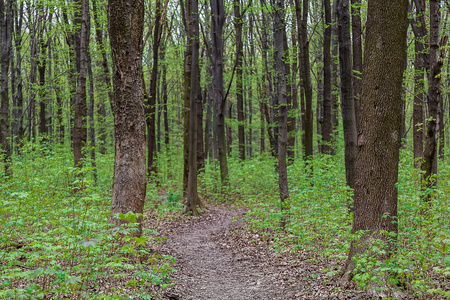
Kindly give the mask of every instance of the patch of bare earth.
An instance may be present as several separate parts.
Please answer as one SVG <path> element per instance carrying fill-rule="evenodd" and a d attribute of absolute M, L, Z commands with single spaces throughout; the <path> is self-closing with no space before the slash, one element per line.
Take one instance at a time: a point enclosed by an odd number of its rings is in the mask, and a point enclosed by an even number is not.
<path fill-rule="evenodd" d="M 323 283 L 324 279 L 319 270 L 308 263 L 303 264 L 289 256 L 279 255 L 266 245 L 259 245 L 251 241 L 251 234 L 242 227 L 242 218 L 247 210 L 241 209 L 230 209 L 214 207 L 200 217 L 178 217 L 171 222 L 159 225 L 157 230 L 168 239 L 158 251 L 163 254 L 170 255 L 178 258 L 175 268 L 179 271 L 172 276 L 174 285 L 161 291 L 164 299 L 194 300 L 211 299 L 217 300 L 226 299 L 234 300 L 263 299 L 367 299 L 363 292 L 354 290 L 350 291 L 337 288 L 333 285 L 327 285 Z"/>

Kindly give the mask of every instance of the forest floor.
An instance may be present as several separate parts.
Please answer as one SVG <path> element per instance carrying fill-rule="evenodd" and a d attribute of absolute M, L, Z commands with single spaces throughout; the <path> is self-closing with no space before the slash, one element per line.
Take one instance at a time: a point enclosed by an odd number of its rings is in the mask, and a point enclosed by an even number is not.
<path fill-rule="evenodd" d="M 265 242 L 258 239 L 258 234 L 245 229 L 245 221 L 244 217 L 248 209 L 210 206 L 208 211 L 204 212 L 201 217 L 189 217 L 177 212 L 168 218 L 159 218 L 153 215 L 147 218 L 161 235 L 168 238 L 158 251 L 162 254 L 174 256 L 178 259 L 174 267 L 178 270 L 173 275 L 173 285 L 159 292 L 162 298 L 171 300 L 206 299 L 220 300 L 225 299 L 235 300 L 260 299 L 372 299 L 364 291 L 358 290 L 351 284 L 343 288 L 327 281 L 325 277 L 320 270 L 322 266 L 303 260 L 300 256 L 287 253 L 277 253 Z"/>

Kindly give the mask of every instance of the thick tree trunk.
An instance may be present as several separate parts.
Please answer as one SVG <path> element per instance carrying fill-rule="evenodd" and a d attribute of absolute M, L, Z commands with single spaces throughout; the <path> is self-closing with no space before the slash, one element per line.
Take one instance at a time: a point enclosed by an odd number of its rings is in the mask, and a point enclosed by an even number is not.
<path fill-rule="evenodd" d="M 327 154 L 331 154 L 332 128 L 332 104 L 331 67 L 332 62 L 331 59 L 331 46 L 332 28 L 331 7 L 330 0 L 325 0 L 323 1 L 325 13 L 325 22 L 323 51 L 324 63 L 324 88 L 323 111 L 322 138 L 322 147 L 323 153 Z"/>
<path fill-rule="evenodd" d="M 220 168 L 221 180 L 222 186 L 227 186 L 229 181 L 227 157 L 227 152 L 225 130 L 225 120 L 226 100 L 223 82 L 223 28 L 225 20 L 224 4 L 222 0 L 210 0 L 211 8 L 211 21 L 212 43 L 213 48 L 212 55 L 213 84 L 214 98 L 214 128 L 216 145 L 217 145 Z"/>
<path fill-rule="evenodd" d="M 1 108 L 0 113 L 0 138 L 1 150 L 3 157 L 5 174 L 8 176 L 12 175 L 11 164 L 11 150 L 9 136 L 10 138 L 10 130 L 9 99 L 9 81 L 8 77 L 10 62 L 10 58 L 12 42 L 12 38 L 11 36 L 13 23 L 12 20 L 12 13 L 13 1 L 9 0 L 5 2 L 0 0 L 0 27 L 1 35 L 0 58 L 1 62 L 0 77 L 0 85 L 1 89 L 0 96 L 0 104 Z"/>
<path fill-rule="evenodd" d="M 111 210 L 113 214 L 130 212 L 142 214 L 144 205 L 146 190 L 145 132 L 145 126 L 144 103 L 142 85 L 142 65 L 144 10 L 144 1 L 140 0 L 135 1 L 127 0 L 110 0 L 108 6 L 109 31 L 112 53 L 115 108 L 115 159 Z M 138 216 L 137 221 L 140 225 L 135 235 L 139 236 L 142 232 L 142 216 Z M 126 221 L 112 217 L 111 222 L 118 226 Z"/>
<path fill-rule="evenodd" d="M 380 255 L 378 259 L 386 259 L 396 246 L 395 238 L 381 232 L 398 233 L 397 208 L 397 191 L 400 138 L 402 99 L 401 99 L 404 62 L 404 54 L 406 50 L 407 16 L 407 0 L 393 1 L 369 0 L 362 83 L 359 124 L 355 187 L 354 191 L 353 234 L 364 231 L 363 239 L 352 243 L 347 262 L 343 270 L 345 279 L 351 278 L 355 263 L 350 260 L 358 253 L 364 253 L 373 237 L 382 240 L 387 243 L 384 249 L 386 254 Z M 386 28 L 389 28 L 389 34 L 386 34 Z"/>
<path fill-rule="evenodd" d="M 439 109 L 441 98 L 440 82 L 441 80 L 440 76 L 443 63 L 440 56 L 439 50 L 440 44 L 440 20 L 441 16 L 440 9 L 440 1 L 436 0 L 430 0 L 430 16 L 429 61 L 428 94 L 428 112 L 429 112 L 426 124 L 425 138 L 425 142 L 423 154 L 423 160 L 422 169 L 424 172 L 424 183 L 423 185 L 425 189 L 430 188 L 436 184 L 436 179 L 433 175 L 437 174 L 437 147 L 439 128 Z M 431 200 L 430 194 L 426 194 L 425 201 Z"/>
<path fill-rule="evenodd" d="M 89 0 L 81 0 L 81 16 L 80 47 L 79 52 L 76 51 L 76 54 L 80 53 L 76 61 L 79 61 L 79 71 L 75 106 L 74 110 L 75 112 L 73 134 L 73 141 L 74 163 L 75 167 L 81 167 L 86 155 L 83 151 L 83 147 L 85 147 L 87 142 L 87 132 L 86 119 L 87 115 L 86 94 L 87 53 L 88 47 L 88 26 Z"/>
<path fill-rule="evenodd" d="M 353 68 L 352 70 L 351 47 L 350 24 L 349 0 L 337 0 L 337 13 L 338 25 L 339 47 L 340 76 L 341 80 L 341 105 L 344 133 L 345 155 L 346 182 L 349 187 L 354 188 L 355 174 L 356 152 L 357 132 L 356 117 L 352 81 Z"/>

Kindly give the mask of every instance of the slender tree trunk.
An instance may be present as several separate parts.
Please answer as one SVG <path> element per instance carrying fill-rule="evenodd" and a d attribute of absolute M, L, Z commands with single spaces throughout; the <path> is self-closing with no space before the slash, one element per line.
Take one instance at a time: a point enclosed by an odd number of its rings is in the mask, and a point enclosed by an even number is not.
<path fill-rule="evenodd" d="M 73 134 L 73 139 L 74 165 L 77 167 L 81 167 L 86 155 L 83 151 L 83 147 L 87 145 L 87 134 L 86 119 L 87 115 L 86 94 L 87 53 L 88 45 L 88 26 L 89 0 L 81 0 L 81 17 L 80 46 L 79 52 L 75 52 L 80 54 L 77 59 L 79 62 L 79 71 L 77 89 L 75 107 L 75 112 Z"/>
<path fill-rule="evenodd" d="M 112 53 L 115 108 L 114 114 L 115 122 L 115 159 L 111 209 L 113 214 L 131 212 L 141 214 L 143 213 L 146 190 L 145 134 L 145 126 L 144 103 L 142 85 L 142 60 L 144 16 L 144 1 L 140 0 L 135 1 L 127 0 L 109 0 L 108 7 L 108 15 L 109 31 Z M 139 224 L 138 231 L 132 234 L 140 237 L 142 231 L 142 215 L 136 217 Z M 118 226 L 125 221 L 112 217 L 111 222 Z"/>
<path fill-rule="evenodd" d="M 277 92 L 279 108 L 279 124 L 278 155 L 279 190 L 282 215 L 280 224 L 283 229 L 287 223 L 285 211 L 289 209 L 285 201 L 289 198 L 286 157 L 287 151 L 287 114 L 288 110 L 286 81 L 285 76 L 286 72 L 285 68 L 286 66 L 284 61 L 285 55 L 284 43 L 283 41 L 286 35 L 285 31 L 284 12 L 284 0 L 277 0 L 274 15 L 274 41 L 276 46 L 275 51 L 275 61 L 277 76 Z"/>
<path fill-rule="evenodd" d="M 45 81 L 45 77 L 47 61 L 46 53 L 47 45 L 44 41 L 44 26 L 43 26 L 39 35 L 40 50 L 39 59 L 38 69 L 39 77 L 39 106 L 40 110 L 39 115 L 39 134 L 42 139 L 47 136 L 46 112 L 47 106 L 47 89 Z M 47 140 L 45 138 L 43 141 Z M 43 8 L 42 13 L 43 15 Z"/>
<path fill-rule="evenodd" d="M 308 158 L 313 155 L 313 122 L 312 99 L 312 89 L 310 72 L 309 49 L 309 43 L 307 27 L 308 14 L 309 4 L 309 0 L 303 0 L 303 15 L 302 13 L 299 0 L 295 0 L 296 12 L 298 31 L 298 38 L 301 49 L 299 58 L 301 66 L 301 71 L 302 91 L 304 98 L 304 114 L 303 116 L 304 122 L 303 126 L 305 142 L 304 140 L 305 157 Z"/>
<path fill-rule="evenodd" d="M 346 181 L 348 186 L 354 189 L 355 175 L 356 151 L 357 132 L 356 127 L 356 118 L 353 93 L 352 78 L 353 71 L 352 69 L 351 48 L 350 25 L 349 0 L 337 0 L 337 13 L 338 25 L 339 47 L 340 76 L 341 80 L 341 105 L 344 133 L 345 155 Z"/>
<path fill-rule="evenodd" d="M 96 44 L 102 56 L 101 66 L 103 70 L 100 76 L 103 90 L 106 94 L 112 110 L 114 113 L 114 97 L 113 90 L 111 87 L 111 77 L 105 47 L 105 42 L 103 38 L 104 31 L 100 28 L 100 22 L 98 16 L 98 11 L 96 5 L 97 0 L 92 0 L 93 10 L 93 15 L 94 19 Z M 98 133 L 97 135 L 100 141 L 99 150 L 101 154 L 106 154 L 106 136 L 107 138 L 105 122 L 107 117 L 104 97 L 99 98 L 98 110 L 98 114 L 100 119 L 98 123 Z"/>
<path fill-rule="evenodd" d="M 22 28 L 23 22 L 24 2 L 20 2 L 19 8 L 16 1 L 13 11 L 15 26 L 15 33 L 14 38 L 15 53 L 14 55 L 16 59 L 15 69 L 11 71 L 15 73 L 16 91 L 13 95 L 13 108 L 12 113 L 13 115 L 12 130 L 14 138 L 14 142 L 19 150 L 21 146 L 21 142 L 23 138 L 24 131 L 23 126 L 23 92 L 22 69 Z"/>
<path fill-rule="evenodd" d="M 0 103 L 1 107 L 0 114 L 0 139 L 1 149 L 3 156 L 5 174 L 8 176 L 12 175 L 11 164 L 11 159 L 10 134 L 9 95 L 9 81 L 8 77 L 10 62 L 10 58 L 12 42 L 12 38 L 11 36 L 13 23 L 12 20 L 12 15 L 13 1 L 9 0 L 5 2 L 0 0 L 0 27 L 1 39 L 0 54 L 1 58 L 0 79 L 0 85 L 1 89 L 0 96 Z"/>
<path fill-rule="evenodd" d="M 324 0 L 325 19 L 324 40 L 323 48 L 324 66 L 324 93 L 323 106 L 322 143 L 323 141 L 322 147 L 323 153 L 327 154 L 331 154 L 332 128 L 332 96 L 331 73 L 331 66 L 332 62 L 331 57 L 331 48 L 332 28 L 331 7 L 330 0 Z"/>
<path fill-rule="evenodd" d="M 443 63 L 441 59 L 439 51 L 440 43 L 440 20 L 441 16 L 440 9 L 440 1 L 436 0 L 430 0 L 430 27 L 429 50 L 429 65 L 430 67 L 428 81 L 428 110 L 429 114 L 426 123 L 425 140 L 422 169 L 424 172 L 424 188 L 430 188 L 436 184 L 436 179 L 433 175 L 437 174 L 437 145 L 439 130 L 439 108 L 441 99 L 440 80 L 440 76 Z M 431 200 L 430 194 L 426 194 L 425 201 Z"/>
<path fill-rule="evenodd" d="M 339 111 L 338 96 L 340 93 L 340 89 L 338 85 L 338 80 L 339 76 L 338 67 L 339 63 L 338 56 L 338 37 L 337 14 L 337 1 L 334 1 L 333 6 L 333 14 L 332 37 L 332 93 L 331 97 L 332 107 L 332 118 L 333 138 L 336 142 L 337 137 L 339 122 L 338 117 Z M 331 149 L 333 152 L 334 154 L 334 149 Z"/>
<path fill-rule="evenodd" d="M 148 102 L 146 104 L 147 139 L 148 163 L 147 168 L 148 176 L 156 173 L 156 147 L 156 105 L 157 83 L 158 71 L 159 55 L 159 51 L 161 31 L 161 17 L 162 13 L 161 0 L 156 0 L 156 7 L 153 37 L 153 63 L 152 68 Z"/>
<path fill-rule="evenodd" d="M 404 54 L 406 50 L 407 16 L 407 0 L 393 1 L 369 0 L 362 83 L 361 96 L 357 155 L 352 234 L 363 233 L 361 240 L 352 242 L 347 262 L 344 268 L 344 279 L 351 279 L 355 264 L 352 258 L 358 253 L 364 253 L 373 237 L 385 241 L 384 254 L 380 254 L 378 258 L 384 260 L 396 249 L 396 239 L 390 234 L 386 234 L 382 232 L 398 233 L 397 206 L 397 192 L 399 153 L 401 141 L 400 131 L 401 127 L 402 91 L 404 60 Z M 389 34 L 386 34 L 386 28 L 389 28 Z"/>
<path fill-rule="evenodd" d="M 91 57 L 90 53 L 88 53 L 87 69 L 88 73 L 89 81 L 89 107 L 88 111 L 89 123 L 89 133 L 90 149 L 90 153 L 91 165 L 93 169 L 94 179 L 97 183 L 97 175 L 96 154 L 95 156 L 96 148 L 96 141 L 95 130 L 94 107 L 94 81 L 93 77 Z"/>
<path fill-rule="evenodd" d="M 293 25 L 292 31 L 292 35 L 291 39 L 292 41 L 293 57 L 291 57 L 292 63 L 291 89 L 292 97 L 292 101 L 289 106 L 288 121 L 288 147 L 287 152 L 289 163 L 293 163 L 295 156 L 296 130 L 296 123 L 298 107 L 298 100 L 297 75 L 298 71 L 297 54 L 297 39 L 294 26 Z"/>
<path fill-rule="evenodd" d="M 225 120 L 226 100 L 223 82 L 223 30 L 225 19 L 224 5 L 223 0 L 210 0 L 211 8 L 211 20 L 212 44 L 213 48 L 212 55 L 213 84 L 214 98 L 214 128 L 216 145 L 217 145 L 220 168 L 221 180 L 222 186 L 228 186 L 229 178 L 228 172 L 227 153 L 225 130 Z"/>
<path fill-rule="evenodd" d="M 203 96 L 202 91 L 200 84 L 201 78 L 200 79 L 201 68 L 201 64 L 199 64 L 198 79 L 197 78 L 198 90 L 198 94 L 196 98 L 196 102 L 197 134 L 197 172 L 204 172 L 205 162 L 205 157 L 203 133 L 203 106 L 204 100 L 206 96 L 206 90 Z"/>
<path fill-rule="evenodd" d="M 198 98 L 200 95 L 200 91 L 199 56 L 199 27 L 198 4 L 197 0 L 186 0 L 191 2 L 191 11 L 192 29 L 192 47 L 191 78 L 190 101 L 190 109 L 189 148 L 189 175 L 187 195 L 186 209 L 185 211 L 194 215 L 199 215 L 198 208 L 204 208 L 204 206 L 200 200 L 197 190 L 197 112 Z"/>
<path fill-rule="evenodd" d="M 186 44 L 186 49 L 184 55 L 184 83 L 183 106 L 183 175 L 183 195 L 186 196 L 188 186 L 189 172 L 189 130 L 190 126 L 189 121 L 190 94 L 191 84 L 192 42 L 192 23 L 190 11 L 191 11 L 191 0 L 186 0 L 186 8 L 183 14 L 184 18 L 185 30 L 187 39 Z M 183 12 L 183 5 L 181 0 L 181 6 Z"/>
<path fill-rule="evenodd" d="M 358 108 L 361 89 L 362 61 L 362 39 L 361 16 L 361 0 L 351 0 L 351 22 L 352 34 L 353 58 L 353 89 L 355 112 L 355 116 L 356 124 L 358 124 Z"/>
<path fill-rule="evenodd" d="M 243 50 L 242 35 L 243 15 L 241 11 L 241 5 L 239 0 L 233 0 L 234 14 L 234 20 L 236 43 L 236 89 L 237 108 L 238 128 L 238 132 L 239 156 L 241 160 L 245 160 L 245 139 L 244 124 L 245 120 L 244 115 L 244 108 L 243 85 Z"/>

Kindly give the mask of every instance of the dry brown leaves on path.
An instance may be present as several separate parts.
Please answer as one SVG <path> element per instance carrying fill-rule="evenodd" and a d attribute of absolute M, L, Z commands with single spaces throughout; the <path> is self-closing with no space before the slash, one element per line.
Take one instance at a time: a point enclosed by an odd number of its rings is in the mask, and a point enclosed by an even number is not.
<path fill-rule="evenodd" d="M 157 222 L 157 231 L 168 238 L 158 251 L 162 254 L 173 256 L 179 258 L 175 266 L 178 271 L 174 276 L 173 281 L 174 285 L 160 292 L 163 299 L 182 300 L 194 300 L 211 299 L 215 300 L 282 299 L 370 299 L 363 291 L 345 290 L 330 284 L 325 284 L 320 272 L 320 266 L 316 266 L 289 255 L 281 255 L 276 253 L 269 247 L 263 243 L 255 242 L 254 233 L 248 232 L 242 225 L 246 210 L 212 207 L 209 211 L 198 217 L 177 216 L 169 222 Z"/>

